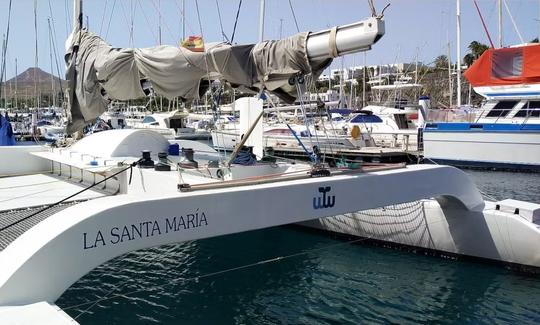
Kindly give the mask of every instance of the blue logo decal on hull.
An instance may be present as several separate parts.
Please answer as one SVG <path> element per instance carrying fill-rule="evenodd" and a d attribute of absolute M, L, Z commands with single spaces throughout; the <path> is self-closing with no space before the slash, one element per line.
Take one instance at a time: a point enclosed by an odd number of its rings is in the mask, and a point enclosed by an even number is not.
<path fill-rule="evenodd" d="M 326 186 L 328 187 L 319 187 L 318 190 L 322 195 L 323 196 L 314 197 L 313 200 L 313 208 L 316 209 L 332 208 L 335 204 L 335 196 L 333 195 L 328 195 L 327 197 L 327 193 L 331 191 L 331 186 Z"/>

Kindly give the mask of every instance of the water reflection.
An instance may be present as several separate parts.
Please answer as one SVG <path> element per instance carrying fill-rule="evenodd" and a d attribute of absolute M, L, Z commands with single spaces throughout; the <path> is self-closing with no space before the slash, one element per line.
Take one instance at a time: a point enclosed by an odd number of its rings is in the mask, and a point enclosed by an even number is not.
<path fill-rule="evenodd" d="M 130 254 L 109 263 L 94 271 L 79 281 L 62 296 L 58 303 L 63 308 L 106 295 L 114 285 L 122 283 L 121 292 L 143 291 L 99 303 L 78 319 L 82 323 L 130 324 L 136 322 L 207 324 L 211 323 L 226 324 L 230 323 L 356 324 L 360 322 L 408 323 L 427 322 L 445 323 L 460 322 L 516 322 L 524 323 L 537 321 L 540 304 L 534 297 L 540 296 L 540 280 L 535 277 L 523 277 L 497 266 L 443 259 L 376 247 L 346 244 L 318 250 L 341 242 L 316 234 L 289 228 L 276 228 L 176 245 L 171 245 Z M 313 250 L 307 254 L 193 281 L 180 281 L 202 275 L 279 256 L 286 256 L 304 250 Z M 88 306 L 66 310 L 70 315 L 75 316 Z"/>

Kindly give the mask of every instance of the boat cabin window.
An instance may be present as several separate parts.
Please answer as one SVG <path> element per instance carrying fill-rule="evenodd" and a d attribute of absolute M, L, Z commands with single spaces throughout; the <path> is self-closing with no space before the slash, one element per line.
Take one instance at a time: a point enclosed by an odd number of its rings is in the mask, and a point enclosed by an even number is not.
<path fill-rule="evenodd" d="M 522 73 L 523 61 L 523 53 L 522 48 L 508 48 L 504 49 L 501 49 L 493 52 L 492 57 L 492 76 L 499 79 L 511 77 L 520 77 Z"/>
<path fill-rule="evenodd" d="M 533 117 L 537 118 L 540 117 L 540 101 L 528 101 L 515 115 L 514 117 L 522 117 L 524 118 L 529 117 Z"/>
<path fill-rule="evenodd" d="M 156 122 L 156 121 L 153 117 L 149 116 L 147 116 L 143 119 L 142 123 L 149 123 Z"/>
<path fill-rule="evenodd" d="M 382 121 L 380 117 L 376 115 L 366 115 L 360 114 L 358 115 L 357 115 L 351 119 L 350 123 L 382 123 Z"/>
<path fill-rule="evenodd" d="M 509 101 L 501 101 L 496 104 L 488 113 L 485 117 L 504 117 L 508 115 L 508 114 L 518 102 L 519 101 L 513 101 L 507 100 Z"/>

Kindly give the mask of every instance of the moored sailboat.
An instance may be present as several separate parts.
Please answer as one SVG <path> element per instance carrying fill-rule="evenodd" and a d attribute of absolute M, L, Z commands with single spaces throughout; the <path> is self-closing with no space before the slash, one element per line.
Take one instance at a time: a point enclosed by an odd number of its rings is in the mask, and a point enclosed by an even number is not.
<path fill-rule="evenodd" d="M 251 152 L 240 153 L 241 146 L 225 161 L 194 142 L 169 141 L 153 131 L 125 129 L 96 133 L 85 138 L 69 148 L 43 149 L 34 154 L 12 150 L 8 156 L 25 162 L 17 169 L 0 166 L 0 174 L 11 176 L 0 179 L 9 206 L 2 209 L 2 249 L 0 256 L 0 320 L 21 322 L 30 317 L 62 323 L 71 321 L 54 306 L 54 302 L 66 288 L 95 267 L 126 252 L 169 243 L 186 241 L 323 218 L 327 222 L 370 221 L 361 211 L 420 201 L 426 201 L 426 216 L 451 223 L 449 239 L 461 234 L 463 241 L 453 241 L 455 252 L 539 267 L 537 250 L 540 233 L 534 225 L 538 217 L 538 207 L 520 202 L 486 203 L 470 179 L 457 169 L 443 166 L 415 166 L 389 165 L 371 168 L 327 168 L 315 155 L 313 164 L 277 164 L 271 161 L 247 165 L 235 163 L 240 154 L 251 161 Z M 168 47 L 151 50 L 113 49 L 91 34 L 78 30 L 72 39 L 77 46 L 70 45 L 70 71 L 72 113 L 71 130 L 98 116 L 107 100 L 104 94 L 113 98 L 143 95 L 148 86 L 173 96 L 196 96 L 208 73 L 201 74 L 196 65 L 188 67 L 186 78 L 177 81 L 161 74 L 163 67 L 157 68 L 148 60 L 158 53 L 171 55 L 172 67 L 185 65 L 185 61 L 173 55 L 178 49 Z M 340 49 L 343 39 L 340 27 L 314 34 L 305 34 L 285 40 L 249 46 L 253 51 L 227 45 L 208 47 L 208 51 L 193 56 L 196 61 L 212 55 L 212 49 L 223 50 L 222 55 L 245 59 L 258 73 L 229 71 L 222 57 L 216 55 L 213 73 L 227 72 L 235 80 L 241 79 L 259 92 L 268 91 L 277 93 L 285 98 L 293 97 L 304 76 L 314 73 L 334 56 L 356 50 L 366 49 L 384 34 L 384 21 L 380 18 L 370 18 L 359 23 L 346 26 L 355 30 L 353 42 Z M 485 220 L 504 221 L 524 238 L 516 256 L 503 251 L 499 245 L 507 239 L 493 238 L 490 224 L 479 238 L 475 232 L 476 245 L 467 245 L 469 230 L 449 216 L 459 216 L 481 226 Z M 244 104 L 251 113 L 249 128 L 244 131 L 246 142 L 255 132 L 264 108 L 260 98 L 245 98 Z M 293 61 L 275 60 L 265 53 L 291 46 L 296 49 Z M 391 220 L 379 224 L 377 229 L 382 234 L 395 223 Z M 258 59 L 270 64 L 271 70 L 259 70 Z M 488 250 L 477 250 L 490 240 L 494 241 Z M 320 51 L 312 42 L 322 38 Z M 85 81 L 84 87 L 77 88 L 77 81 Z M 512 207 L 520 209 L 518 214 L 509 211 Z M 263 53 L 257 57 L 251 57 L 253 52 Z M 180 146 L 184 157 L 177 156 Z M 5 166 L 16 165 L 14 159 Z M 118 76 L 107 74 L 117 70 Z M 177 78 L 182 75 L 171 69 Z M 436 246 L 443 251 L 448 246 Z"/>

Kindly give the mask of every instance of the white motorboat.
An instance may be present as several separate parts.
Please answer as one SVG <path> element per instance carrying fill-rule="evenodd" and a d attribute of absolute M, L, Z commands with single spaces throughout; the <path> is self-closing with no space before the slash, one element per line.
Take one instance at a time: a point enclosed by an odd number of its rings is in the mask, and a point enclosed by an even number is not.
<path fill-rule="evenodd" d="M 471 67 L 465 74 L 473 86 L 475 91 L 487 99 L 480 109 L 464 108 L 456 111 L 430 112 L 432 117 L 423 130 L 424 157 L 431 161 L 466 167 L 471 167 L 535 171 L 540 171 L 540 95 L 537 69 L 538 63 L 535 59 L 540 52 L 540 45 L 528 45 L 517 47 L 487 50 Z"/>
<path fill-rule="evenodd" d="M 188 126 L 188 120 L 190 115 L 188 112 L 178 111 L 173 111 L 171 112 L 155 113 L 145 116 L 141 122 L 132 124 L 131 127 L 137 129 L 150 129 L 163 135 L 168 139 L 184 139 L 189 140 L 206 139 L 210 138 L 210 133 L 206 130 Z"/>

